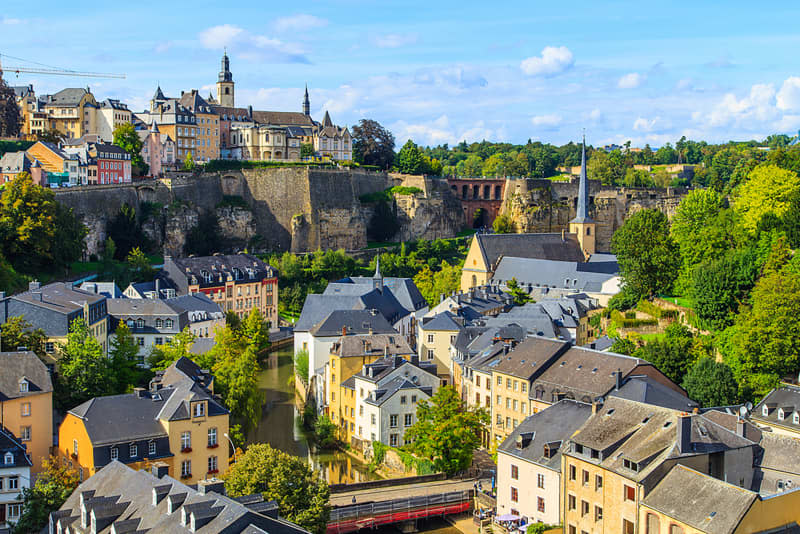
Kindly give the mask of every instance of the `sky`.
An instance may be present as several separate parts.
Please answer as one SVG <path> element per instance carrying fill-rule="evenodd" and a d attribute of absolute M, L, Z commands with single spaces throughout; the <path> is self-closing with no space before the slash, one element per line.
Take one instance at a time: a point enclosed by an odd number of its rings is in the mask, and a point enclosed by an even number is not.
<path fill-rule="evenodd" d="M 308 84 L 313 118 L 320 120 L 326 109 L 337 124 L 352 126 L 363 118 L 375 119 L 393 132 L 399 145 L 409 138 L 422 145 L 480 141 L 523 143 L 529 139 L 558 144 L 579 140 L 583 130 L 592 145 L 631 141 L 634 146 L 660 146 L 683 137 L 712 142 L 761 139 L 772 133 L 796 134 L 800 126 L 800 66 L 798 62 L 800 6 L 793 2 L 683 1 L 650 2 L 432 1 L 385 1 L 225 2 L 120 1 L 103 3 L 5 0 L 0 15 L 0 59 L 4 66 L 34 66 L 31 62 L 80 71 L 125 73 L 125 80 L 5 73 L 11 85 L 33 84 L 37 94 L 53 93 L 65 87 L 90 86 L 97 99 L 120 98 L 134 111 L 144 110 L 159 83 L 169 97 L 194 88 L 206 94 L 214 90 L 223 49 L 227 47 L 236 88 L 236 104 L 263 110 L 300 111 L 304 84 Z"/>

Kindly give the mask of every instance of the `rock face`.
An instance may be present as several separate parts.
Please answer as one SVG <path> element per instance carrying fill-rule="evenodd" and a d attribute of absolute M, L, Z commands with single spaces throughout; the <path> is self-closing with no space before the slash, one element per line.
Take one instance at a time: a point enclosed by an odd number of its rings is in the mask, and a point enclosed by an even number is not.
<path fill-rule="evenodd" d="M 234 248 L 243 248 L 249 244 L 257 235 L 257 230 L 254 217 L 252 212 L 249 208 L 230 206 L 216 207 L 216 213 L 221 233 L 227 241 L 230 241 Z"/>
<path fill-rule="evenodd" d="M 517 232 L 526 233 L 559 232 L 568 229 L 568 223 L 575 215 L 576 211 L 578 187 L 577 179 L 570 182 L 554 182 L 547 180 L 520 179 L 507 181 L 502 212 L 510 216 Z M 657 209 L 671 218 L 687 191 L 679 188 L 654 189 L 636 188 L 619 188 L 603 186 L 598 181 L 590 181 L 590 215 L 597 223 L 597 250 L 609 252 L 612 235 L 630 215 L 642 209 Z"/>
<path fill-rule="evenodd" d="M 411 195 L 399 194 L 394 195 L 395 212 L 401 225 L 396 239 L 400 241 L 409 241 L 419 239 L 429 240 L 452 237 L 462 230 L 465 224 L 460 202 L 453 196 L 446 182 L 442 180 L 417 176 L 397 175 L 392 175 L 397 185 L 420 188 L 423 192 Z"/>

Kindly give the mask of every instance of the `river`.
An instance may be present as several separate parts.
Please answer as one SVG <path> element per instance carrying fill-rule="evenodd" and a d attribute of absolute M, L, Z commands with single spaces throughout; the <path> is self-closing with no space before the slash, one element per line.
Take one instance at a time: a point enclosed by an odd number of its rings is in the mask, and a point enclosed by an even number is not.
<path fill-rule="evenodd" d="M 292 347 L 290 346 L 271 353 L 267 360 L 263 362 L 259 378 L 259 384 L 265 399 L 259 424 L 247 437 L 247 443 L 268 443 L 273 447 L 295 456 L 307 459 L 314 469 L 320 472 L 325 480 L 330 484 L 360 482 L 380 478 L 368 471 L 365 464 L 340 451 L 318 451 L 309 441 L 298 420 L 298 410 L 295 404 L 294 388 L 287 383 L 293 372 Z"/>

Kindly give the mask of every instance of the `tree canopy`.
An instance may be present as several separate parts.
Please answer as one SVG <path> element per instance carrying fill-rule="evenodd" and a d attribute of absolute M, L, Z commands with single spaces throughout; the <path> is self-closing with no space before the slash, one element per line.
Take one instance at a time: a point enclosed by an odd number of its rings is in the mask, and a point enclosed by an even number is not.
<path fill-rule="evenodd" d="M 0 77 L 0 137 L 17 137 L 21 131 L 23 119 L 18 104 L 17 104 L 15 91 Z"/>
<path fill-rule="evenodd" d="M 764 216 L 771 215 L 781 219 L 786 213 L 792 200 L 800 191 L 800 179 L 796 172 L 784 169 L 772 164 L 762 164 L 750 171 L 744 182 L 739 185 L 735 192 L 733 204 L 737 214 L 741 219 L 742 224 L 749 232 L 754 232 Z"/>
<path fill-rule="evenodd" d="M 724 363 L 715 361 L 710 357 L 704 357 L 693 366 L 686 376 L 682 385 L 690 398 L 698 402 L 704 407 L 728 406 L 736 403 L 738 399 L 738 385 L 730 368 Z"/>
<path fill-rule="evenodd" d="M 143 142 L 136 131 L 132 123 L 125 122 L 116 126 L 113 131 L 113 144 L 125 150 L 131 157 L 131 165 L 135 168 L 134 173 L 144 175 L 148 173 L 149 169 L 147 165 L 144 161 L 141 154 Z"/>
<path fill-rule="evenodd" d="M 44 470 L 37 475 L 35 484 L 31 487 L 25 487 L 22 491 L 23 506 L 21 515 L 11 530 L 12 534 L 34 534 L 38 533 L 47 526 L 50 513 L 58 510 L 72 493 L 79 483 L 78 471 L 61 463 L 55 457 L 44 460 Z"/>
<path fill-rule="evenodd" d="M 361 119 L 358 125 L 352 127 L 353 151 L 354 160 L 358 163 L 377 166 L 382 169 L 387 169 L 394 160 L 395 139 L 391 132 L 386 129 L 376 121 L 368 119 Z"/>

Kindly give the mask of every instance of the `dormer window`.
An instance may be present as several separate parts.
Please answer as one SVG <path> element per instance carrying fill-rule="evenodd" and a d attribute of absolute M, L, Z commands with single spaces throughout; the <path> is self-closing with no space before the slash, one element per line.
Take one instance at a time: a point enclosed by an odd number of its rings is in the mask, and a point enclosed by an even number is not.
<path fill-rule="evenodd" d="M 762 416 L 766 417 L 767 416 L 769 415 L 769 409 L 767 405 L 765 403 L 762 408 Z"/>
<path fill-rule="evenodd" d="M 796 412 L 793 413 L 793 418 L 792 420 L 793 424 L 800 424 L 800 413 Z"/>
<path fill-rule="evenodd" d="M 11 452 L 7 452 L 4 457 L 4 464 L 7 465 L 13 465 L 14 463 L 14 456 Z"/>
<path fill-rule="evenodd" d="M 29 383 L 26 378 L 22 378 L 19 383 L 19 390 L 21 393 L 25 393 L 29 392 Z"/>
<path fill-rule="evenodd" d="M 111 460 L 117 460 L 119 456 L 119 451 L 118 447 L 111 447 L 110 452 L 110 456 Z"/>
<path fill-rule="evenodd" d="M 163 326 L 163 320 L 159 318 L 157 319 L 156 320 L 156 328 L 162 328 Z"/>
<path fill-rule="evenodd" d="M 194 405 L 194 410 L 193 408 L 194 417 L 201 417 L 205 416 L 205 403 L 200 402 L 195 404 Z"/>
<path fill-rule="evenodd" d="M 136 321 L 137 327 L 139 329 L 143 329 L 145 325 L 145 323 L 144 319 L 141 319 L 141 318 Z"/>
<path fill-rule="evenodd" d="M 174 323 L 172 319 L 167 319 L 165 322 L 165 327 L 170 329 L 174 327 L 173 326 Z"/>
<path fill-rule="evenodd" d="M 785 413 L 783 409 L 782 408 L 778 410 L 778 420 L 779 420 L 783 421 L 785 418 Z"/>

